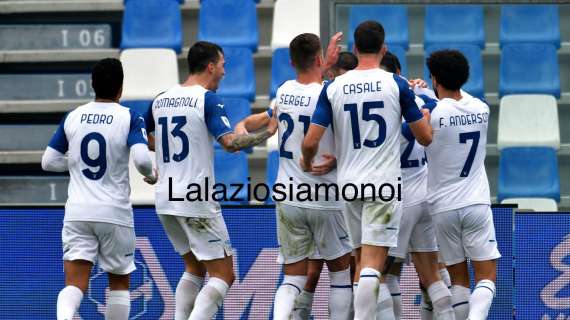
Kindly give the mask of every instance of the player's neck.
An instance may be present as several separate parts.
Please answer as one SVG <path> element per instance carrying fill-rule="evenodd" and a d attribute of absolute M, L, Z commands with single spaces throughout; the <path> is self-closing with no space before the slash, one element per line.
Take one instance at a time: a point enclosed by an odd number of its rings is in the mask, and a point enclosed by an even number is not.
<path fill-rule="evenodd" d="M 454 91 L 447 90 L 443 89 L 439 88 L 438 89 L 438 97 L 440 100 L 445 98 L 449 98 L 458 101 L 462 99 L 463 97 L 460 90 Z"/>
<path fill-rule="evenodd" d="M 96 102 L 103 103 L 117 103 L 120 101 L 117 99 L 113 100 L 115 99 L 102 98 L 98 98 L 96 97 L 94 101 Z"/>
<path fill-rule="evenodd" d="M 181 86 L 190 87 L 195 85 L 199 85 L 208 90 L 210 90 L 211 84 L 211 78 L 209 75 L 205 74 L 191 74 L 193 75 L 189 75 L 185 82 Z"/>
<path fill-rule="evenodd" d="M 312 68 L 312 69 L 306 71 L 300 72 L 297 73 L 296 81 L 302 84 L 321 83 L 322 81 L 322 75 L 320 69 L 316 68 Z"/>
<path fill-rule="evenodd" d="M 378 55 L 372 54 L 362 54 L 358 56 L 358 64 L 356 68 L 356 70 L 362 70 L 379 69 L 379 62 Z"/>

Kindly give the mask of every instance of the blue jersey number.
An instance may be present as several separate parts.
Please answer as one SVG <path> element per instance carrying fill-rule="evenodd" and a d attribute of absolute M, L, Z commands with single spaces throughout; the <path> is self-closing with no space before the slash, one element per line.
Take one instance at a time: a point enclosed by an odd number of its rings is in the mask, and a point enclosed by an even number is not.
<path fill-rule="evenodd" d="M 91 180 L 98 180 L 102 178 L 106 171 L 107 166 L 106 155 L 106 142 L 104 137 L 100 133 L 96 132 L 93 132 L 86 135 L 81 142 L 80 152 L 82 161 L 89 167 L 98 168 L 97 172 L 87 168 L 82 170 L 83 175 L 87 178 Z M 98 156 L 95 158 L 90 158 L 88 150 L 89 143 L 94 140 L 97 144 L 98 148 Z"/>
<path fill-rule="evenodd" d="M 282 140 L 280 146 L 280 156 L 289 159 L 293 159 L 293 153 L 285 150 L 285 145 L 287 140 L 290 136 L 293 131 L 294 127 L 294 121 L 290 115 L 286 113 L 280 113 L 278 119 L 280 122 L 284 121 L 287 125 L 286 129 L 282 136 Z M 310 116 L 303 115 L 299 115 L 299 120 L 303 125 L 304 134 L 306 134 L 308 130 L 310 122 Z"/>
<path fill-rule="evenodd" d="M 188 122 L 185 116 L 176 116 L 171 118 L 171 123 L 175 125 L 170 134 L 175 138 L 180 138 L 182 147 L 182 150 L 178 153 L 173 155 L 172 159 L 177 162 L 183 161 L 188 156 L 189 152 L 189 139 L 185 132 L 182 131 L 183 126 Z M 162 140 L 163 162 L 166 163 L 170 162 L 170 153 L 168 141 L 169 136 L 168 127 L 168 117 L 158 117 L 158 122 L 162 129 L 161 136 L 162 136 Z"/>
<path fill-rule="evenodd" d="M 465 163 L 463 167 L 461 172 L 460 177 L 468 177 L 475 157 L 480 137 L 480 131 L 475 131 L 473 132 L 459 133 L 459 143 L 465 144 L 469 140 L 473 140 L 472 144 Z"/>
<path fill-rule="evenodd" d="M 370 113 L 371 109 L 380 109 L 385 107 L 382 101 L 363 102 L 363 109 L 362 120 L 367 121 L 375 121 L 378 125 L 378 134 L 377 138 L 373 140 L 365 139 L 363 144 L 367 147 L 372 148 L 378 147 L 386 140 L 386 123 L 382 115 Z M 359 124 L 359 120 L 357 104 L 344 104 L 344 111 L 349 112 L 351 121 L 353 144 L 354 149 L 361 149 L 361 138 Z"/>
<path fill-rule="evenodd" d="M 411 160 L 409 158 L 412 152 L 415 145 L 416 141 L 415 139 L 412 139 L 408 144 L 401 155 L 400 159 L 401 161 L 401 167 L 402 169 L 411 168 L 415 168 L 420 166 L 420 161 L 419 159 Z M 422 166 L 426 164 L 427 162 L 427 158 L 424 152 L 424 157 L 422 157 L 421 162 Z"/>

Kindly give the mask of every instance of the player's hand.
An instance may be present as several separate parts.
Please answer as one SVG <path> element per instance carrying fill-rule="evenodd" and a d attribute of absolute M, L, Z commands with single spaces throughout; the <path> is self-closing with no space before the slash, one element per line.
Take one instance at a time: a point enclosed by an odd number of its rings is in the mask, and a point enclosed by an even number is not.
<path fill-rule="evenodd" d="M 325 69 L 329 69 L 330 68 L 337 63 L 338 59 L 338 57 L 341 51 L 340 42 L 342 39 L 343 32 L 338 32 L 332 36 L 326 51 L 325 62 L 324 67 L 325 65 Z"/>
<path fill-rule="evenodd" d="M 431 120 L 431 115 L 429 109 L 425 108 L 422 108 L 421 111 L 424 117 L 428 122 L 428 124 Z"/>
<path fill-rule="evenodd" d="M 155 185 L 158 180 L 158 173 L 157 169 L 153 169 L 153 175 L 151 176 L 144 177 L 143 181 L 144 180 L 147 183 L 151 185 Z"/>
<path fill-rule="evenodd" d="M 411 79 L 413 80 L 408 80 L 408 82 L 411 88 L 414 89 L 415 89 L 415 87 L 423 88 L 427 88 L 428 87 L 427 82 L 422 79 Z"/>
<path fill-rule="evenodd" d="M 301 156 L 300 161 L 300 166 L 304 172 L 309 172 L 313 171 L 312 163 L 306 163 L 304 160 L 303 156 Z"/>
<path fill-rule="evenodd" d="M 336 168 L 337 163 L 336 158 L 334 155 L 330 154 L 323 154 L 322 156 L 325 160 L 325 161 L 317 165 L 312 166 L 312 169 L 311 174 L 319 176 L 322 175 L 329 173 L 331 171 Z"/>
<path fill-rule="evenodd" d="M 243 121 L 240 121 L 236 126 L 234 130 L 236 134 L 241 134 L 245 135 L 249 133 L 247 129 L 246 130 L 245 125 Z"/>

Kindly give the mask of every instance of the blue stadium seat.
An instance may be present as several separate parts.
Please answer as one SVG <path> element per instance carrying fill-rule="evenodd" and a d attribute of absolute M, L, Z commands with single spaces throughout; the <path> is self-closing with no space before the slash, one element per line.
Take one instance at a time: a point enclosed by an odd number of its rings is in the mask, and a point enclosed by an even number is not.
<path fill-rule="evenodd" d="M 145 114 L 152 104 L 152 100 L 127 100 L 123 101 L 120 101 L 120 104 L 133 110 L 141 115 Z"/>
<path fill-rule="evenodd" d="M 499 88 L 499 96 L 511 94 L 547 94 L 560 98 L 560 73 L 557 52 L 555 46 L 551 44 L 508 44 L 503 47 L 501 56 Z"/>
<path fill-rule="evenodd" d="M 251 51 L 246 48 L 235 48 L 224 48 L 225 68 L 225 75 L 217 92 L 221 97 L 242 98 L 252 101 L 255 101 L 255 92 L 256 86 L 253 56 Z"/>
<path fill-rule="evenodd" d="M 402 47 L 407 51 L 409 47 L 408 16 L 406 5 L 355 5 L 350 8 L 349 21 L 349 27 L 348 44 L 349 50 L 352 50 L 354 40 L 353 36 L 356 28 L 361 22 L 368 20 L 375 20 L 381 23 L 384 28 L 386 36 L 385 42 L 389 45 L 397 45 Z"/>
<path fill-rule="evenodd" d="M 155 0 L 133 1 L 126 1 L 124 11 L 122 29 L 121 49 L 138 48 L 171 48 L 180 54 L 182 46 L 182 27 L 179 3 L 175 1 Z"/>
<path fill-rule="evenodd" d="M 214 164 L 214 170 L 216 183 L 223 183 L 228 191 L 228 198 L 232 195 L 234 191 L 238 187 L 231 187 L 230 184 L 244 184 L 244 188 L 238 193 L 237 198 L 242 199 L 241 201 L 228 201 L 223 204 L 248 204 L 247 193 L 247 186 L 249 173 L 247 157 L 245 153 L 239 151 L 235 153 L 229 153 L 220 148 L 214 148 L 215 155 Z"/>
<path fill-rule="evenodd" d="M 403 47 L 395 45 L 388 45 L 388 50 L 392 53 L 397 56 L 401 66 L 401 75 L 405 77 L 407 77 L 408 73 L 406 53 L 406 51 Z"/>
<path fill-rule="evenodd" d="M 199 22 L 198 39 L 203 40 L 210 41 L 224 47 L 246 47 L 256 53 L 258 45 L 258 31 L 256 5 L 254 1 L 250 0 L 202 0 L 199 15 Z"/>
<path fill-rule="evenodd" d="M 282 48 L 274 50 L 272 58 L 271 73 L 270 98 L 271 100 L 276 96 L 276 92 L 279 86 L 288 80 L 295 79 L 296 75 L 295 70 L 290 63 L 289 48 Z"/>
<path fill-rule="evenodd" d="M 424 35 L 424 47 L 439 44 L 447 44 L 451 43 L 458 44 L 473 44 L 478 46 L 483 50 L 485 46 L 484 14 L 482 5 L 455 5 L 428 5 L 426 9 Z"/>
<path fill-rule="evenodd" d="M 561 42 L 559 14 L 559 10 L 557 5 L 539 5 L 535 4 L 527 5 L 515 4 L 517 5 L 502 5 L 501 12 L 500 43 L 501 47 L 507 44 L 516 43 L 550 43 L 560 48 Z"/>
<path fill-rule="evenodd" d="M 515 147 L 502 149 L 499 164 L 498 201 L 508 198 L 517 198 L 528 197 L 549 198 L 560 202 L 560 182 L 556 150 L 546 147 Z"/>
<path fill-rule="evenodd" d="M 270 152 L 269 152 L 267 157 L 266 176 L 266 183 L 270 189 L 270 191 L 276 181 L 279 167 L 279 151 L 275 150 Z M 265 203 L 270 204 L 274 203 L 274 202 L 270 197 Z"/>
<path fill-rule="evenodd" d="M 441 44 L 428 47 L 425 50 L 425 57 L 428 58 L 430 54 L 436 51 L 446 49 L 453 49 L 458 50 L 465 55 L 469 63 L 470 69 L 469 79 L 462 89 L 473 96 L 480 98 L 484 98 L 484 74 L 482 56 L 480 47 L 476 45 L 448 44 Z M 431 87 L 431 80 L 429 70 L 426 63 L 424 66 L 424 77 Z"/>

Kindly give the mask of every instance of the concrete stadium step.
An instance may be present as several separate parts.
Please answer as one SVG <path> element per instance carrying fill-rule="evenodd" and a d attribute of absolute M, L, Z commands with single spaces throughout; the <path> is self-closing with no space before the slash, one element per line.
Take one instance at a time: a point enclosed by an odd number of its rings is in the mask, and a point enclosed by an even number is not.
<path fill-rule="evenodd" d="M 110 48 L 112 43 L 111 38 L 111 26 L 108 24 L 16 24 L 12 25 L 0 25 L 0 50 L 31 50 L 54 49 L 76 49 L 99 48 Z"/>
<path fill-rule="evenodd" d="M 0 203 L 11 204 L 35 204 L 58 203 L 64 203 L 67 199 L 67 192 L 70 177 L 60 176 L 0 176 L 0 184 L 2 187 L 2 192 L 0 192 Z"/>
<path fill-rule="evenodd" d="M 0 125 L 0 150 L 4 151 L 33 151 L 44 150 L 56 129 L 58 125 Z"/>

